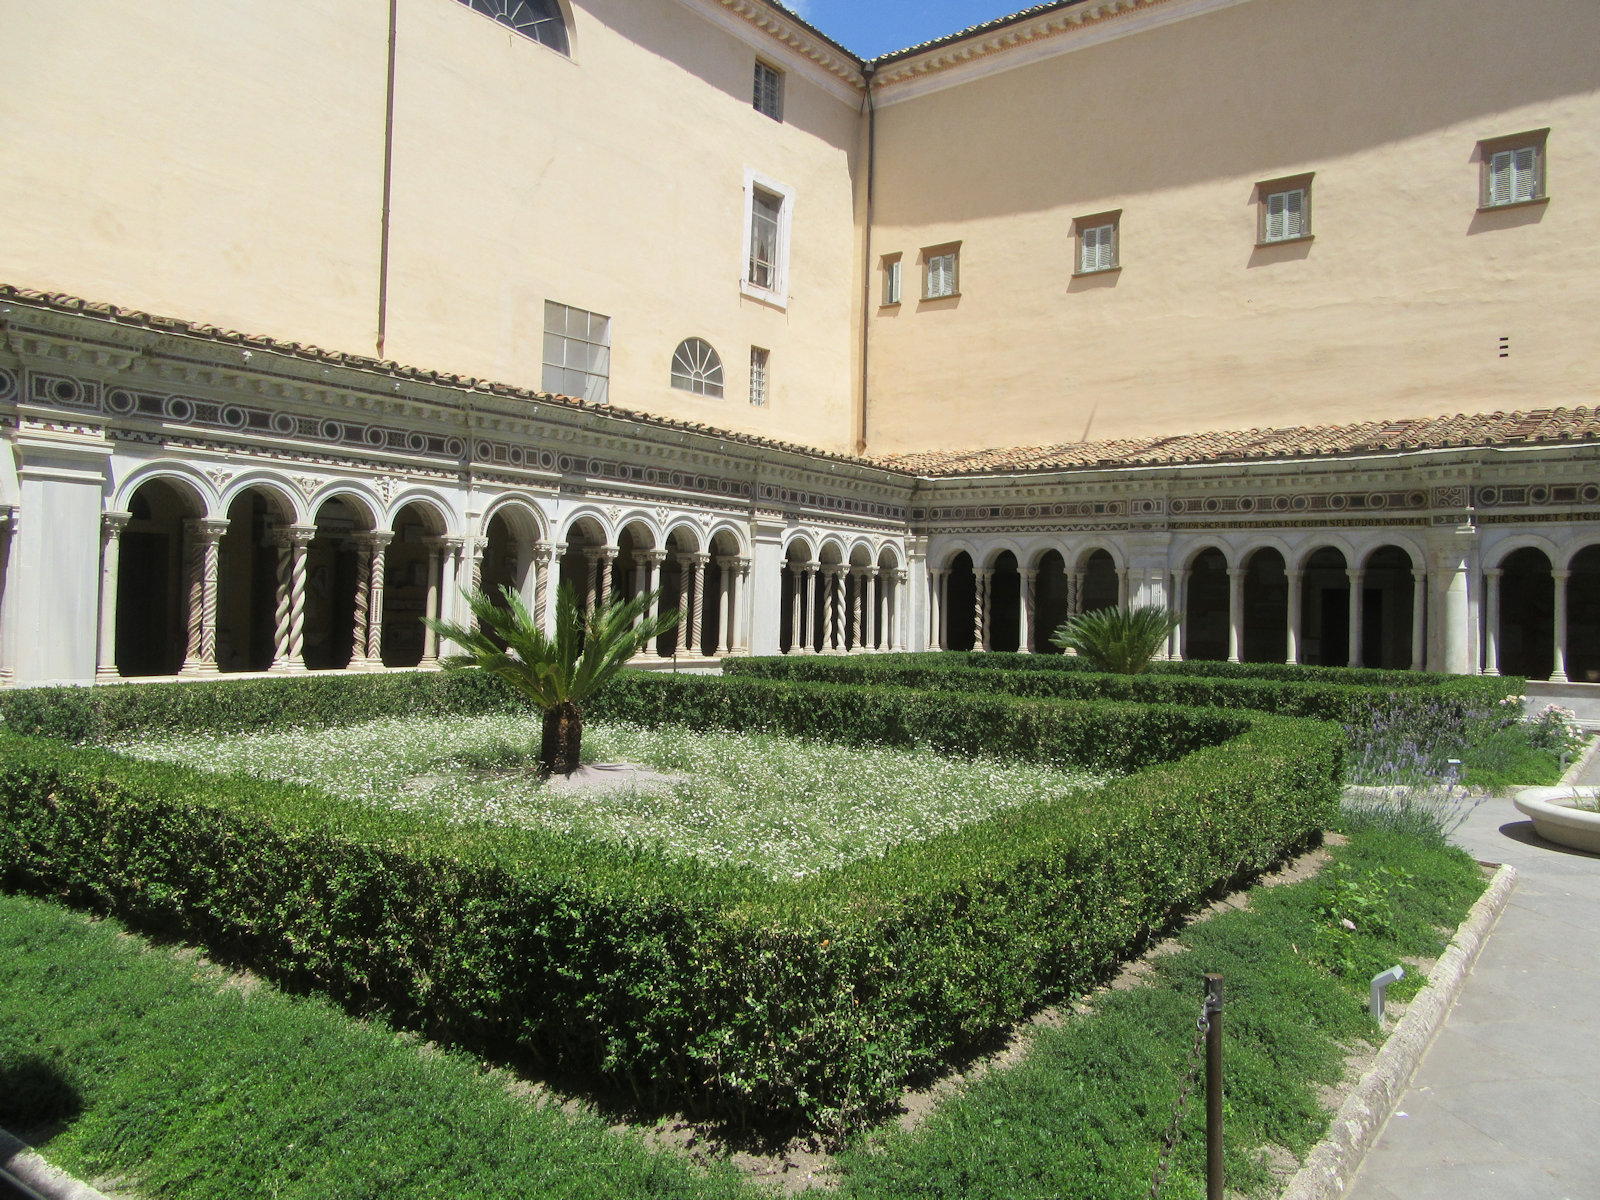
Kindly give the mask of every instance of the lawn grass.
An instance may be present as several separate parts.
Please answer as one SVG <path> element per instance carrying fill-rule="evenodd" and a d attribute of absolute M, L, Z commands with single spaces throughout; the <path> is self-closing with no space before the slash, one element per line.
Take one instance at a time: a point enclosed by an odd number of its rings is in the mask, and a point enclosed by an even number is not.
<path fill-rule="evenodd" d="M 883 853 L 894 844 L 933 837 L 991 817 L 1005 809 L 1054 800 L 1105 783 L 1110 774 L 1029 762 L 943 755 L 927 748 L 852 746 L 763 733 L 692 731 L 673 724 L 651 729 L 619 722 L 593 722 L 584 731 L 584 761 L 642 763 L 672 779 L 603 792 L 575 792 L 552 786 L 536 775 L 538 724 L 522 713 L 503 715 L 387 718 L 345 728 L 149 737 L 116 748 L 136 756 L 311 785 L 350 802 L 425 813 L 459 823 L 537 828 L 659 850 L 723 865 L 752 867 L 773 878 L 799 878 Z"/>
<path fill-rule="evenodd" d="M 724 1171 L 707 1175 L 606 1130 L 596 1121 L 511 1096 L 504 1078 L 455 1053 L 426 1051 L 378 1023 L 356 1021 L 321 1000 L 286 996 L 265 985 L 244 991 L 188 952 L 129 938 L 115 921 L 94 921 L 39 900 L 0 895 L 0 1125 L 43 1111 L 53 1096 L 63 1128 L 41 1150 L 74 1174 L 127 1176 L 150 1198 L 440 1196 L 760 1196 Z M 1253 892 L 1248 910 L 1220 913 L 1181 934 L 1181 952 L 1153 959 L 1149 986 L 1103 993 L 1057 1028 L 1041 1028 L 1018 1066 L 991 1073 L 943 1104 L 915 1131 L 873 1135 L 840 1157 L 842 1195 L 860 1200 L 950 1196 L 986 1200 L 1106 1200 L 1144 1194 L 1194 1031 L 1204 971 L 1224 974 L 1229 1187 L 1260 1196 L 1272 1190 L 1263 1147 L 1273 1143 L 1301 1156 L 1327 1128 L 1317 1086 L 1339 1081 L 1348 1047 L 1379 1036 L 1364 1010 L 1367 978 L 1406 956 L 1432 957 L 1484 886 L 1481 871 L 1461 851 L 1381 830 L 1356 828 L 1316 879 Z M 1201 1196 L 1203 1100 L 1195 1094 L 1165 1197 Z M 1414 971 L 1391 994 L 1409 997 L 1422 982 Z"/>
<path fill-rule="evenodd" d="M 1463 781 L 1467 786 L 1484 790 L 1499 791 L 1518 786 L 1546 786 L 1558 783 L 1567 765 L 1583 752 L 1581 744 L 1569 752 L 1565 762 L 1556 751 L 1532 744 L 1526 723 L 1502 730 L 1466 748 L 1462 753 Z"/>
<path fill-rule="evenodd" d="M 192 1200 L 269 1196 L 285 1199 L 537 1196 L 603 1200 L 615 1197 L 738 1197 L 751 1192 L 727 1170 L 706 1174 L 604 1127 L 601 1121 L 512 1096 L 503 1075 L 485 1072 L 461 1054 L 423 1048 L 381 1024 L 352 1020 L 323 999 L 288 996 L 268 986 L 235 987 L 224 972 L 172 946 L 151 946 L 111 920 L 93 920 L 44 901 L 6 894 L 0 900 L 0 1124 L 14 1130 L 54 1123 L 64 1126 L 40 1148 L 53 1162 L 79 1177 L 121 1177 L 142 1196 Z"/>

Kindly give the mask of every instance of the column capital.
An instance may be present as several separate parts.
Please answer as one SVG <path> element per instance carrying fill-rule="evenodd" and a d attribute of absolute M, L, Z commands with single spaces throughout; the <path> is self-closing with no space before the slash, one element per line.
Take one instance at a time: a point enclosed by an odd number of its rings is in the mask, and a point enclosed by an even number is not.
<path fill-rule="evenodd" d="M 1359 583 L 1364 579 L 1365 569 L 1361 567 L 1346 567 L 1346 574 L 1349 580 L 1354 583 Z"/>
<path fill-rule="evenodd" d="M 290 524 L 286 526 L 279 526 L 273 529 L 272 534 L 274 542 L 281 550 L 293 547 L 306 547 L 317 535 L 317 527 L 313 525 Z"/>
<path fill-rule="evenodd" d="M 480 555 L 487 550 L 489 544 L 489 540 L 486 536 L 476 535 L 471 538 L 471 543 L 474 553 Z"/>
<path fill-rule="evenodd" d="M 684 565 L 691 565 L 703 567 L 711 561 L 711 554 L 699 552 L 687 552 L 678 555 L 678 561 Z"/>
<path fill-rule="evenodd" d="M 101 513 L 103 535 L 114 539 L 119 536 L 132 518 L 132 513 L 124 510 L 106 510 Z M 13 510 L 9 510 L 6 514 L 5 524 L 9 527 L 14 521 Z"/>
<path fill-rule="evenodd" d="M 719 554 L 715 556 L 715 560 L 718 565 L 725 568 L 729 568 L 737 566 L 741 560 L 737 554 Z"/>
<path fill-rule="evenodd" d="M 394 531 L 390 530 L 375 530 L 370 533 L 370 538 L 372 543 L 375 548 L 382 548 L 386 547 L 393 542 L 395 535 Z"/>
<path fill-rule="evenodd" d="M 804 562 L 803 567 L 806 574 L 814 574 L 820 569 L 822 564 L 817 559 Z"/>
<path fill-rule="evenodd" d="M 863 569 L 863 573 L 870 579 L 877 579 L 883 572 L 882 568 L 875 565 L 869 565 Z"/>
<path fill-rule="evenodd" d="M 550 543 L 542 541 L 536 541 L 532 548 L 532 558 L 541 567 L 548 566 L 554 556 L 555 550 Z"/>
<path fill-rule="evenodd" d="M 1305 570 L 1301 568 L 1292 568 L 1285 571 L 1286 578 L 1292 581 L 1299 581 L 1303 579 L 1305 574 Z"/>
<path fill-rule="evenodd" d="M 793 575 L 797 578 L 806 572 L 808 564 L 801 561 L 793 560 L 787 560 L 784 567 Z"/>
<path fill-rule="evenodd" d="M 635 557 L 643 563 L 652 566 L 658 566 L 666 560 L 667 554 L 666 550 L 651 549 L 635 552 Z"/>
<path fill-rule="evenodd" d="M 466 541 L 462 536 L 447 535 L 436 539 L 441 548 L 446 552 L 452 554 L 459 554 L 463 549 Z"/>
<path fill-rule="evenodd" d="M 1038 568 L 1028 567 L 1019 570 L 1019 574 L 1024 581 L 1030 581 L 1036 579 L 1039 573 Z"/>
<path fill-rule="evenodd" d="M 1426 579 L 1427 573 L 1426 568 L 1414 568 L 1410 572 L 1415 583 L 1421 583 Z"/>
<path fill-rule="evenodd" d="M 1573 571 L 1564 569 L 1562 570 L 1553 570 L 1552 575 L 1553 579 L 1558 582 L 1564 582 L 1570 579 Z"/>
<path fill-rule="evenodd" d="M 1498 579 L 1503 576 L 1504 572 L 1503 568 L 1497 567 L 1485 568 L 1483 574 L 1490 579 Z"/>
<path fill-rule="evenodd" d="M 992 577 L 994 573 L 994 568 L 979 568 L 974 571 L 975 576 L 986 580 Z"/>
<path fill-rule="evenodd" d="M 909 571 L 905 568 L 898 568 L 891 571 L 896 583 L 906 583 L 909 578 Z"/>
<path fill-rule="evenodd" d="M 1248 567 L 1231 566 L 1227 568 L 1227 573 L 1230 579 L 1244 579 L 1248 574 Z"/>
<path fill-rule="evenodd" d="M 214 518 L 189 518 L 184 521 L 185 530 L 203 542 L 210 543 L 217 541 L 225 534 L 229 526 L 229 520 Z"/>

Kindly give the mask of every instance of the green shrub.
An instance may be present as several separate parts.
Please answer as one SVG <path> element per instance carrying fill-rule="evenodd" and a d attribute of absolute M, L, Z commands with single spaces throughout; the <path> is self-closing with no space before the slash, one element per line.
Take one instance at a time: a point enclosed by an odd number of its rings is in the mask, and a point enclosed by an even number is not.
<path fill-rule="evenodd" d="M 1130 608 L 1113 607 L 1081 613 L 1059 627 L 1050 638 L 1052 644 L 1088 658 L 1098 670 L 1126 674 L 1137 674 L 1146 670 L 1169 636 L 1180 624 L 1179 616 L 1166 609 L 1153 606 Z"/>
<path fill-rule="evenodd" d="M 485 1052 L 531 1055 L 554 1069 L 608 1078 L 644 1101 L 748 1120 L 786 1113 L 841 1132 L 892 1101 L 906 1081 L 970 1052 L 1033 1006 L 1077 991 L 1223 879 L 1260 869 L 1313 836 L 1334 815 L 1341 757 L 1337 732 L 1325 726 L 1246 713 L 1181 710 L 624 674 L 604 696 L 605 716 L 762 726 L 852 740 L 990 747 L 1024 756 L 1148 766 L 1093 793 L 1003 812 L 991 820 L 796 882 L 529 830 L 448 825 L 405 813 L 332 804 L 308 788 L 126 759 L 106 751 L 0 734 L 0 886 L 50 894 L 181 932 L 295 986 L 315 986 L 358 1008 L 383 1007 L 404 1023 Z M 475 711 L 507 701 L 487 688 L 455 691 L 470 676 L 268 680 L 275 704 L 243 697 L 232 683 L 169 685 L 31 697 L 31 722 L 78 737 L 133 732 L 140 715 L 190 728 L 245 728 L 324 711 L 340 720 L 451 702 Z"/>

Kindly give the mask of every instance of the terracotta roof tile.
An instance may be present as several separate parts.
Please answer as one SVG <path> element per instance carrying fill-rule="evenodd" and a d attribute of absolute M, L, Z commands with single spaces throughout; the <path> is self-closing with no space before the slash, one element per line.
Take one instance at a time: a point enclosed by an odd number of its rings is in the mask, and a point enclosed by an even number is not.
<path fill-rule="evenodd" d="M 1332 426 L 1307 426 L 1204 432 L 1181 435 L 961 451 L 937 451 L 881 456 L 876 461 L 887 467 L 926 476 L 951 476 L 1032 471 L 1189 464 L 1282 458 L 1286 459 L 1459 447 L 1600 441 L 1600 408 L 1578 407 L 1381 421 Z"/>

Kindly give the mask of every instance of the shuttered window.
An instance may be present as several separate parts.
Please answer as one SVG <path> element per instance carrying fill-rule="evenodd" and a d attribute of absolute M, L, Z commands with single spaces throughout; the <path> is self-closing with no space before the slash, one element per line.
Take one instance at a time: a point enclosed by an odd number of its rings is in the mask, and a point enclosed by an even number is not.
<path fill-rule="evenodd" d="M 1080 234 L 1079 273 L 1089 273 L 1113 269 L 1118 265 L 1117 252 L 1117 226 L 1114 222 L 1082 228 Z"/>
<path fill-rule="evenodd" d="M 951 296 L 957 294 L 957 254 L 954 250 L 928 255 L 925 260 L 926 266 L 924 299 L 932 299 Z"/>
<path fill-rule="evenodd" d="M 1309 220 L 1308 191 L 1302 188 L 1270 193 L 1265 197 L 1262 236 L 1262 242 L 1275 242 L 1295 239 L 1307 236 L 1310 231 Z"/>
<path fill-rule="evenodd" d="M 1539 198 L 1542 194 L 1538 168 L 1539 155 L 1536 147 L 1530 145 L 1496 152 L 1489 157 L 1488 176 L 1484 203 L 1486 207 L 1519 203 Z"/>
<path fill-rule="evenodd" d="M 782 121 L 783 96 L 783 72 L 757 59 L 754 70 L 753 106 L 757 111 L 777 121 Z"/>

